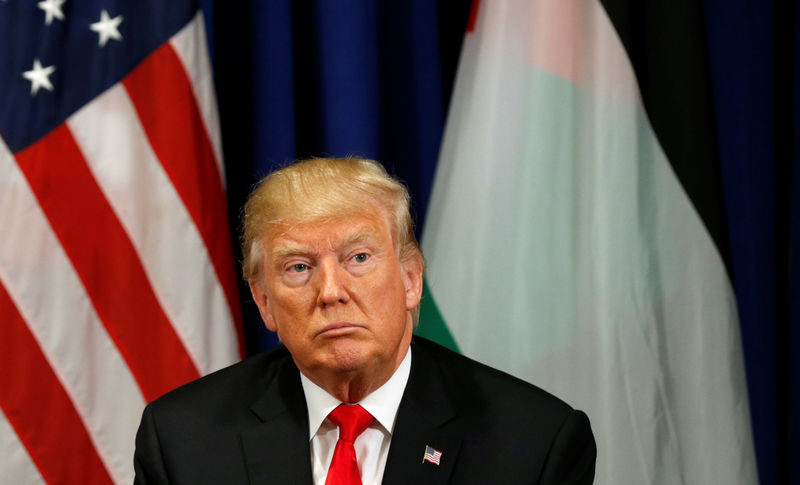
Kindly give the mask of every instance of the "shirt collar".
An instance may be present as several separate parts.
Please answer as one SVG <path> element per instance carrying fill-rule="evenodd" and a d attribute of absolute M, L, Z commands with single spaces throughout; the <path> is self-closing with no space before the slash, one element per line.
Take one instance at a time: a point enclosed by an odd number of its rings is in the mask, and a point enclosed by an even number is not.
<path fill-rule="evenodd" d="M 372 415 L 375 419 L 387 432 L 392 433 L 397 411 L 410 373 L 411 361 L 411 351 L 410 346 L 401 363 L 387 382 L 364 398 L 358 403 Z M 342 403 L 300 372 L 301 381 L 306 401 L 309 420 L 309 439 L 313 438 L 330 412 Z"/>

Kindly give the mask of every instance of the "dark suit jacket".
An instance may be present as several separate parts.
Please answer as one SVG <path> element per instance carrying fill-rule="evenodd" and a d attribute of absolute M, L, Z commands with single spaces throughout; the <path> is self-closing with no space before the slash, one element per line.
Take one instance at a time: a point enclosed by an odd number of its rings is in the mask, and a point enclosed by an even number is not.
<path fill-rule="evenodd" d="M 447 483 L 460 484 L 589 484 L 593 481 L 596 448 L 587 417 L 541 389 L 459 355 L 429 341 L 416 337 L 412 344 L 412 368 L 398 412 L 382 483 L 386 484 Z M 285 347 L 254 357 L 179 388 L 146 406 L 136 440 L 135 465 L 137 484 L 312 484 L 307 410 L 298 371 Z M 439 466 L 422 460 L 426 444 L 442 452 Z"/>

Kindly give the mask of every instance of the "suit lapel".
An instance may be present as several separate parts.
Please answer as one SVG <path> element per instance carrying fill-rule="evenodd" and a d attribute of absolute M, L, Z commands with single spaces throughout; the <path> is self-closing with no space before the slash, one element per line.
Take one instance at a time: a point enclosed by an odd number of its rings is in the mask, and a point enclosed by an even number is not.
<path fill-rule="evenodd" d="M 412 343 L 412 366 L 409 380 L 400 405 L 395 425 L 383 480 L 384 485 L 415 483 L 443 484 L 448 482 L 454 469 L 461 443 L 461 436 L 448 431 L 444 426 L 455 418 L 457 410 L 457 401 L 447 393 L 442 370 L 425 350 Z M 439 466 L 423 460 L 426 445 L 442 453 Z"/>
<path fill-rule="evenodd" d="M 288 357 L 275 376 L 268 376 L 265 392 L 251 407 L 251 411 L 263 422 L 241 433 L 241 438 L 250 484 L 312 484 L 312 478 L 307 411 L 298 371 Z"/>

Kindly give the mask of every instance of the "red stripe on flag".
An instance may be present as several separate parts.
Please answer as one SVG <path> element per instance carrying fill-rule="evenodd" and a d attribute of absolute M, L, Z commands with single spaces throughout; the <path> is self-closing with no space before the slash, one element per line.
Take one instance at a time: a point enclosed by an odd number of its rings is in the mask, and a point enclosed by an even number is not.
<path fill-rule="evenodd" d="M 207 249 L 217 277 L 222 287 L 235 322 L 241 356 L 245 355 L 236 273 L 228 223 L 226 198 L 212 146 L 186 72 L 180 60 L 170 44 L 165 44 L 150 55 L 130 74 L 123 81 L 154 151 L 197 227 Z"/>
<path fill-rule="evenodd" d="M 474 32 L 474 30 L 480 5 L 480 0 L 472 0 L 470 12 L 467 27 L 467 32 L 469 33 Z"/>
<path fill-rule="evenodd" d="M 109 484 L 113 481 L 99 456 L 75 407 L 50 366 L 2 283 L 0 283 L 0 313 L 3 317 L 0 334 L 0 407 L 44 479 L 49 483 Z"/>
<path fill-rule="evenodd" d="M 136 379 L 145 397 L 149 401 L 182 384 L 198 377 L 199 373 L 156 298 L 134 247 L 91 173 L 67 126 L 61 125 L 34 145 L 14 155 L 20 168 L 28 180 L 49 222 L 81 280 L 101 320 Z"/>

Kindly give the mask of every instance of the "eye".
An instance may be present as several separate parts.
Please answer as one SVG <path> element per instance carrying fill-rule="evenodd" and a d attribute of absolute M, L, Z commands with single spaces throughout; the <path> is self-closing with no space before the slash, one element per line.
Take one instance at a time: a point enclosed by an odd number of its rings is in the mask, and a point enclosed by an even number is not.
<path fill-rule="evenodd" d="M 353 258 L 354 261 L 360 263 L 365 262 L 369 257 L 369 255 L 365 253 L 357 253 Z"/>
<path fill-rule="evenodd" d="M 291 266 L 290 269 L 293 272 L 299 273 L 307 270 L 308 266 L 302 263 L 298 263 Z"/>

